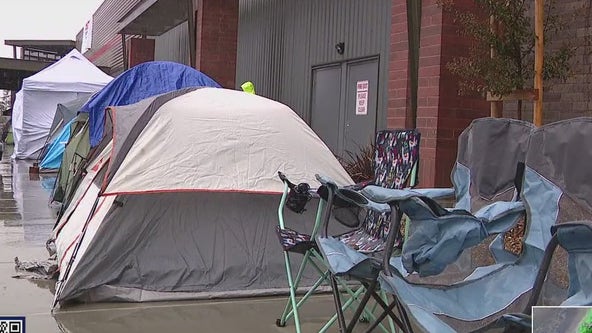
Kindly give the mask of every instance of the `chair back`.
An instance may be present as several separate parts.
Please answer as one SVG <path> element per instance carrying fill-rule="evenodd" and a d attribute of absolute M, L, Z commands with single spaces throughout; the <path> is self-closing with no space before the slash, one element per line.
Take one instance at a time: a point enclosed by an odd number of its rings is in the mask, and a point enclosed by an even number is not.
<path fill-rule="evenodd" d="M 420 133 L 415 130 L 386 130 L 380 131 L 376 134 L 374 164 L 375 175 L 373 184 L 379 186 L 392 189 L 401 189 L 407 186 L 413 187 L 417 184 L 418 174 Z M 361 225 L 364 230 L 370 237 L 383 243 L 387 237 L 390 224 L 390 213 L 379 213 L 372 211 L 368 211 Z"/>
<path fill-rule="evenodd" d="M 455 208 L 474 212 L 486 205 L 499 200 L 511 201 L 515 189 L 514 182 L 517 164 L 524 161 L 528 145 L 529 137 L 535 127 L 531 123 L 511 119 L 495 118 L 481 118 L 473 121 L 459 136 L 457 158 L 451 177 L 455 188 L 456 202 Z"/>
<path fill-rule="evenodd" d="M 592 220 L 592 148 L 592 118 L 575 118 L 546 125 L 537 129 L 532 133 L 527 154 L 522 196 L 527 208 L 527 227 L 524 242 L 525 254 L 541 256 L 552 236 L 550 231 L 555 225 L 573 221 Z M 548 277 L 539 302 L 546 305 L 555 305 L 574 295 L 581 286 L 577 280 L 578 256 L 568 255 L 569 250 L 575 250 L 569 240 L 564 237 L 553 258 Z M 578 237 L 571 237 L 577 247 Z"/>

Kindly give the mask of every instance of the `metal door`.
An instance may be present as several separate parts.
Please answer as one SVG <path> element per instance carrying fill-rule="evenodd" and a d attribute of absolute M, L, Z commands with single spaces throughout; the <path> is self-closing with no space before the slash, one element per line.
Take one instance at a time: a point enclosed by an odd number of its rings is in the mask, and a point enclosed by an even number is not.
<path fill-rule="evenodd" d="M 341 147 L 341 135 L 342 121 L 340 109 L 341 102 L 342 68 L 340 64 L 313 69 L 312 78 L 311 127 L 316 133 L 334 153 L 339 154 Z"/>
<path fill-rule="evenodd" d="M 377 110 L 379 59 L 375 59 L 365 60 L 347 63 L 347 75 L 345 92 L 346 96 L 345 100 L 344 121 L 344 139 L 343 149 L 347 152 L 355 154 L 362 148 L 367 146 L 373 142 L 376 129 Z"/>

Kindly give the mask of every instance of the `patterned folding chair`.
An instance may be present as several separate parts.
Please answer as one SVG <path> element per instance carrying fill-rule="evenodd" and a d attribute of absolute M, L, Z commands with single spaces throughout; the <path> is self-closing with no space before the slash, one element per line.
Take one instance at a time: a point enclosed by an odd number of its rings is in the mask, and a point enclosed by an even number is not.
<path fill-rule="evenodd" d="M 375 176 L 371 185 L 392 189 L 401 189 L 405 187 L 414 187 L 417 183 L 419 156 L 420 133 L 416 130 L 385 130 L 377 132 L 374 164 Z M 390 213 L 379 213 L 369 210 L 361 224 L 357 229 L 336 237 L 340 241 L 360 252 L 369 254 L 383 251 L 390 222 Z M 398 232 L 396 245 L 399 246 L 402 242 L 402 235 Z"/>

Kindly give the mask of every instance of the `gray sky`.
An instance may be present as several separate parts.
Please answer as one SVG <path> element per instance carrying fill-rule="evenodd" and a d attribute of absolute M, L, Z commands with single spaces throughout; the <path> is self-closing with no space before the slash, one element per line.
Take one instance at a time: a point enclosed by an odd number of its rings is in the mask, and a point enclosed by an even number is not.
<path fill-rule="evenodd" d="M 104 0 L 0 0 L 0 57 L 12 57 L 12 47 L 4 45 L 4 39 L 62 39 L 75 40 L 76 34 L 82 29 L 84 24 Z"/>

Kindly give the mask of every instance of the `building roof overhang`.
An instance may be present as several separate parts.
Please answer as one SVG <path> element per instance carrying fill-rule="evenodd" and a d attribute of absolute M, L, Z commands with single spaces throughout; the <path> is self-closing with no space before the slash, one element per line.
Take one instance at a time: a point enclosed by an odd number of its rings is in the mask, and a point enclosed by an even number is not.
<path fill-rule="evenodd" d="M 119 34 L 141 35 L 152 36 L 160 36 L 181 23 L 189 19 L 188 15 L 191 11 L 190 6 L 190 2 L 186 0 L 144 0 L 135 6 L 117 22 L 120 26 Z"/>

